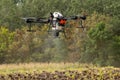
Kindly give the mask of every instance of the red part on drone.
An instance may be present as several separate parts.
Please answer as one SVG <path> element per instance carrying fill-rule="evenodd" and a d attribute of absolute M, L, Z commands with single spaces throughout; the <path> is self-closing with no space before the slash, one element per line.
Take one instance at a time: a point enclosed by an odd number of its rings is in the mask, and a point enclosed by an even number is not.
<path fill-rule="evenodd" d="M 66 24 L 66 20 L 64 19 L 62 19 L 58 22 L 62 25 Z"/>

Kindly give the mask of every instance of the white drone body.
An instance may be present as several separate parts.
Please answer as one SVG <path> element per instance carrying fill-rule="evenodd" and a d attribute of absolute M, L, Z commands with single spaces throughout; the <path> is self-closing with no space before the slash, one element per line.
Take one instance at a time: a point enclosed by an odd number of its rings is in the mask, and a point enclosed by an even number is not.
<path fill-rule="evenodd" d="M 53 25 L 52 30 L 60 30 L 62 28 L 58 25 L 57 18 L 63 17 L 63 15 L 59 12 L 54 12 L 53 15 L 53 23 L 54 27 Z"/>
<path fill-rule="evenodd" d="M 53 14 L 54 18 L 63 17 L 63 15 L 59 12 L 54 12 Z"/>

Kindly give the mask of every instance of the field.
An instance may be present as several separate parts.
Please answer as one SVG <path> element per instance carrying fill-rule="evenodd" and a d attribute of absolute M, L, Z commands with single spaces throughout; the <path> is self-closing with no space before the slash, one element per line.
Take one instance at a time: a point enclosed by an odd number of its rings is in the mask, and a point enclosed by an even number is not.
<path fill-rule="evenodd" d="M 120 68 L 108 67 L 98 67 L 97 65 L 97 67 L 91 64 L 87 65 L 89 64 L 70 63 L 65 63 L 67 64 L 61 63 L 48 63 L 50 64 L 46 63 L 26 63 L 22 64 L 6 64 L 0 65 L 0 80 L 120 80 Z"/>

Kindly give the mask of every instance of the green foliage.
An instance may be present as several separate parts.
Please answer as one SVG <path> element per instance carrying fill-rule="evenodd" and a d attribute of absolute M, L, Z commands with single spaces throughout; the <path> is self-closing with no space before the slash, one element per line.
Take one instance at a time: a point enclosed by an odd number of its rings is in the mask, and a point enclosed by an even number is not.
<path fill-rule="evenodd" d="M 102 66 L 109 65 L 119 66 L 118 62 L 120 61 L 118 57 L 120 57 L 120 50 L 117 48 L 120 48 L 119 43 L 120 39 L 119 41 L 119 29 L 118 24 L 119 26 L 119 21 L 117 17 L 115 21 L 115 18 L 112 19 L 111 20 L 111 21 L 105 23 L 101 22 L 100 22 L 94 27 L 90 28 L 89 32 L 88 30 L 88 35 L 89 37 L 84 46 L 86 46 L 84 50 L 84 54 L 83 52 L 81 60 L 83 62 L 89 62 L 102 65 Z M 112 20 L 112 24 L 110 24 L 111 22 Z"/>
<path fill-rule="evenodd" d="M 119 51 L 120 45 L 120 30 L 119 26 L 120 22 L 120 0 L 112 0 L 114 1 L 108 0 L 1 0 L 0 3 L 0 26 L 5 26 L 8 28 L 0 27 L 0 63 L 7 62 L 5 63 L 32 62 L 30 61 L 37 62 L 51 62 L 49 61 L 56 62 L 76 62 L 80 61 L 82 62 L 93 63 L 101 65 L 109 65 L 120 66 L 118 63 L 120 62 L 120 49 Z M 87 14 L 87 19 L 84 23 L 87 31 L 83 32 L 81 29 L 77 29 L 72 26 L 76 26 L 74 22 L 70 21 L 71 26 L 69 25 L 67 26 L 66 33 L 69 38 L 70 39 L 65 39 L 61 33 L 62 38 L 58 39 L 53 38 L 51 32 L 48 36 L 47 32 L 47 25 L 43 25 L 35 24 L 32 28 L 36 30 L 38 30 L 34 33 L 30 33 L 26 32 L 27 27 L 26 27 L 24 22 L 21 19 L 21 17 L 48 17 L 50 12 L 55 12 L 53 11 L 58 11 L 62 13 L 63 15 L 68 16 L 74 15 Z"/>
<path fill-rule="evenodd" d="M 13 41 L 14 37 L 14 32 L 9 32 L 9 30 L 8 29 L 4 27 L 0 27 L 0 63 L 3 63 L 5 59 L 5 53 L 7 50 L 9 46 Z"/>
<path fill-rule="evenodd" d="M 8 48 L 9 44 L 11 44 L 13 41 L 14 36 L 14 32 L 8 32 L 10 31 L 6 28 L 2 27 L 0 29 L 0 52 L 3 51 L 4 51 Z"/>
<path fill-rule="evenodd" d="M 89 34 L 90 38 L 97 40 L 98 38 L 98 40 L 103 39 L 103 37 L 105 30 L 104 32 L 105 27 L 105 23 L 101 22 L 102 23 L 98 23 L 96 26 L 96 28 L 91 28 L 91 29 L 88 34 Z"/>

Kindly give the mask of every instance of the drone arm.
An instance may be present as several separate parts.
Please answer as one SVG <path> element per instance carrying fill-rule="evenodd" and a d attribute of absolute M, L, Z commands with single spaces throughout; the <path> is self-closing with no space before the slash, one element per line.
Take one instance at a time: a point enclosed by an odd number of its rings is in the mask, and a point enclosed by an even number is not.
<path fill-rule="evenodd" d="M 83 20 L 86 20 L 86 16 L 80 16 L 79 18 Z"/>
<path fill-rule="evenodd" d="M 37 23 L 49 23 L 49 20 L 47 19 L 38 19 L 34 22 Z"/>
<path fill-rule="evenodd" d="M 69 20 L 78 20 L 76 19 L 86 20 L 86 16 L 85 16 L 81 15 L 83 16 L 72 16 L 68 18 L 65 19 Z"/>

